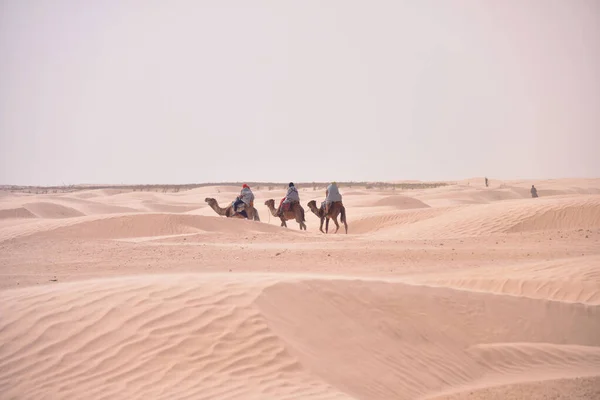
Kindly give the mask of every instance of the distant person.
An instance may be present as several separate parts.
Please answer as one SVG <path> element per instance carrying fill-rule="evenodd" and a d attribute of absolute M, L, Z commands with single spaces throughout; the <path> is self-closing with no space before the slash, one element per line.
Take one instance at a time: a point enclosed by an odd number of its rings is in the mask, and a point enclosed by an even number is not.
<path fill-rule="evenodd" d="M 532 198 L 536 198 L 538 197 L 537 190 L 533 184 L 530 191 Z"/>
<path fill-rule="evenodd" d="M 249 207 L 253 204 L 254 198 L 253 193 L 250 188 L 247 184 L 243 184 L 240 194 L 233 203 L 234 211 L 242 215 L 246 218 L 248 218 L 245 208 Z M 244 204 L 244 209 L 238 211 L 240 205 Z"/>
<path fill-rule="evenodd" d="M 281 201 L 277 213 L 278 217 L 282 215 L 286 208 L 289 210 L 294 203 L 299 203 L 300 199 L 298 191 L 295 186 L 293 182 L 289 182 L 288 189 L 285 197 Z"/>
<path fill-rule="evenodd" d="M 340 202 L 342 201 L 342 197 L 340 193 L 336 182 L 331 182 L 331 183 L 326 189 L 326 199 L 324 202 L 325 214 L 328 214 L 330 205 L 334 202 Z"/>
<path fill-rule="evenodd" d="M 488 187 L 489 182 L 487 177 L 485 177 L 485 186 Z"/>

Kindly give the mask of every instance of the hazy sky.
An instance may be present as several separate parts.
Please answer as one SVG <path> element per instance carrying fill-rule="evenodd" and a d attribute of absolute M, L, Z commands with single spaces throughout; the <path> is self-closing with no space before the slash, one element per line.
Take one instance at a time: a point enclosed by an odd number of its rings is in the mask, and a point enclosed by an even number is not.
<path fill-rule="evenodd" d="M 600 0 L 503 0 L 322 1 L 76 0 L 0 0 L 0 184 L 151 183 L 178 183 L 228 181 L 398 180 L 403 179 L 444 180 L 486 175 L 501 178 L 600 177 Z"/>

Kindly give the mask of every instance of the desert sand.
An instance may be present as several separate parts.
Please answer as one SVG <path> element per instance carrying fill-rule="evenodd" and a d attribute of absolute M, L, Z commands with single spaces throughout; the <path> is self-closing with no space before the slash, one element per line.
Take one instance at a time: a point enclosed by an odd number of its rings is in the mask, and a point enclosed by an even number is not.
<path fill-rule="evenodd" d="M 319 221 L 305 206 L 311 200 L 322 201 L 325 188 L 300 190 L 309 230 L 301 232 L 293 220 L 283 229 L 263 203 L 284 196 L 285 186 L 254 191 L 261 222 L 218 217 L 203 200 L 213 196 L 224 206 L 240 192 L 238 187 L 221 185 L 168 193 L 114 189 L 78 190 L 66 193 L 0 192 L 0 399 L 572 399 L 600 399 L 600 179 L 492 182 L 487 189 L 480 177 L 432 189 L 382 190 L 342 186 L 350 232 L 324 235 L 318 231 Z M 540 197 L 532 200 L 528 188 L 535 183 Z"/>

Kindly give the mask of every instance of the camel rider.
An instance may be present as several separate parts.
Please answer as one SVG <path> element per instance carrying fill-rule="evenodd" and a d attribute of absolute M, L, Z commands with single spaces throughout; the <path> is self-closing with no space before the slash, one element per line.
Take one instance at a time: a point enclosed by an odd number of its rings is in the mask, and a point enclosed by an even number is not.
<path fill-rule="evenodd" d="M 336 182 L 331 182 L 331 184 L 327 187 L 326 192 L 326 200 L 324 201 L 322 206 L 324 206 L 326 215 L 329 211 L 329 208 L 333 202 L 340 202 L 342 201 L 342 197 L 340 193 Z"/>
<path fill-rule="evenodd" d="M 284 208 L 285 210 L 284 204 L 288 204 L 299 203 L 300 199 L 298 191 L 295 186 L 293 182 L 289 182 L 288 189 L 286 195 L 282 200 L 280 204 L 277 213 L 278 217 L 282 215 Z"/>
<path fill-rule="evenodd" d="M 250 207 L 253 203 L 254 199 L 254 196 L 250 188 L 247 184 L 243 184 L 243 186 L 239 196 L 238 196 L 233 204 L 234 211 L 237 212 L 240 205 L 244 204 L 246 208 Z M 243 215 L 248 218 L 247 214 L 245 209 L 238 212 Z"/>

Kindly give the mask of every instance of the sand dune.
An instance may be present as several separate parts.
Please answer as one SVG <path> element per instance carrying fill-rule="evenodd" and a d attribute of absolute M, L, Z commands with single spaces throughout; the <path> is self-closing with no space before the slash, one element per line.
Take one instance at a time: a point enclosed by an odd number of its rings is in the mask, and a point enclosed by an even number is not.
<path fill-rule="evenodd" d="M 421 201 L 420 200 L 404 196 L 397 195 L 395 196 L 389 196 L 382 198 L 374 203 L 374 206 L 385 206 L 394 207 L 400 209 L 427 208 L 430 207 Z"/>
<path fill-rule="evenodd" d="M 237 186 L 223 185 L 217 185 L 215 186 L 209 186 L 197 188 L 188 191 L 189 194 L 198 195 L 210 194 L 211 195 L 224 193 L 239 193 L 242 188 Z M 259 192 L 255 188 L 254 189 L 255 192 Z"/>
<path fill-rule="evenodd" d="M 516 224 L 509 229 L 508 232 L 518 232 L 536 230 L 570 229 L 581 228 L 595 228 L 600 227 L 600 198 L 597 196 L 587 198 L 583 201 L 571 200 L 562 202 L 556 205 L 547 206 L 537 210 L 533 215 L 523 218 Z"/>
<path fill-rule="evenodd" d="M 359 281 L 256 274 L 252 276 L 220 275 L 141 276 L 79 282 L 0 292 L 3 318 L 0 323 L 0 390 L 8 396 L 67 398 L 77 397 L 96 398 L 262 398 L 276 392 L 278 398 L 413 398 L 480 381 L 500 373 L 516 382 L 526 381 L 524 373 L 545 371 L 562 376 L 573 376 L 574 372 L 600 374 L 600 340 L 596 334 L 600 328 L 599 310 L 582 307 L 564 308 L 558 303 L 531 301 L 424 288 L 388 282 Z M 520 319 L 515 319 L 512 312 L 519 303 Z M 429 317 L 437 314 L 435 323 Z"/>
<path fill-rule="evenodd" d="M 421 192 L 418 196 L 419 199 L 432 206 L 440 207 L 464 204 L 486 204 L 500 201 L 524 199 L 531 199 L 530 191 L 531 183 L 537 182 L 507 182 L 487 188 L 483 187 L 469 186 L 465 184 L 454 186 L 444 187 Z M 600 188 L 594 186 L 590 186 L 590 182 L 580 182 L 569 180 L 570 181 L 557 184 L 553 184 L 545 181 L 542 186 L 537 186 L 540 198 L 545 199 L 550 197 L 579 195 L 600 194 Z"/>
<path fill-rule="evenodd" d="M 32 195 L 25 197 L 16 197 L 4 200 L 6 204 L 1 208 L 12 209 L 24 209 L 30 212 L 36 217 L 52 219 L 55 218 L 71 218 L 86 215 L 93 215 L 117 213 L 136 212 L 141 210 L 137 208 L 116 205 L 80 198 L 76 195 L 46 195 Z"/>
<path fill-rule="evenodd" d="M 24 205 L 24 208 L 39 217 L 44 218 L 70 218 L 74 217 L 83 216 L 83 213 L 73 208 L 64 206 L 59 204 L 48 202 L 37 202 L 33 203 L 28 203 Z"/>
<path fill-rule="evenodd" d="M 84 239 L 115 239 L 133 237 L 140 237 L 163 236 L 207 232 L 223 232 L 227 233 L 234 232 L 277 232 L 281 229 L 270 225 L 257 223 L 250 221 L 235 220 L 223 218 L 192 215 L 152 214 L 136 214 L 134 215 L 124 215 L 86 220 L 65 226 L 55 227 L 39 235 L 50 235 L 63 238 L 70 237 Z"/>
<path fill-rule="evenodd" d="M 584 400 L 600 398 L 600 377 L 583 378 L 579 377 L 577 378 L 555 379 L 544 379 L 534 382 L 516 384 L 487 386 L 484 388 L 470 388 L 464 391 L 451 394 L 427 398 L 431 400 L 509 400 L 526 399 L 535 400 Z"/>
<path fill-rule="evenodd" d="M 311 375 L 286 349 L 284 344 L 269 328 L 266 321 L 252 304 L 267 282 L 259 280 L 201 279 L 194 277 L 139 277 L 105 282 L 98 281 L 60 285 L 49 288 L 24 290 L 17 294 L 6 291 L 2 297 L 3 318 L 0 331 L 3 341 L 0 356 L 0 390 L 8 397 L 36 398 L 46 396 L 53 398 L 157 398 L 262 398 L 276 392 L 278 398 L 296 398 L 343 399 L 349 397 Z"/>
<path fill-rule="evenodd" d="M 267 298 L 258 300 L 274 330 L 289 343 L 302 362 L 334 385 L 357 398 L 414 398 L 430 392 L 473 382 L 484 377 L 486 369 L 481 366 L 487 355 L 473 351 L 473 344 L 482 343 L 530 340 L 534 349 L 539 343 L 563 341 L 568 336 L 569 342 L 591 347 L 599 345 L 596 333 L 600 330 L 599 310 L 592 310 L 583 306 L 566 309 L 559 304 L 506 297 L 498 298 L 489 295 L 380 283 L 313 281 L 302 284 L 281 284 L 266 290 Z M 583 350 L 581 354 L 574 351 L 572 369 L 576 365 L 582 369 L 594 368 L 595 373 L 600 372 L 597 348 L 590 353 Z M 509 353 L 498 355 L 497 363 L 488 368 L 492 372 L 506 364 L 519 366 L 525 370 L 533 370 L 528 358 Z M 519 303 L 519 318 L 514 317 L 514 307 Z M 547 351 L 556 353 L 555 360 L 564 354 L 553 349 Z M 353 365 L 344 370 L 341 365 Z"/>
<path fill-rule="evenodd" d="M 17 207 L 19 208 L 1 209 L 0 210 L 0 219 L 17 218 L 36 218 L 37 216 L 30 211 L 24 207 Z"/>
<path fill-rule="evenodd" d="M 349 224 L 353 233 L 361 234 L 372 233 L 379 231 L 384 231 L 387 229 L 399 229 L 428 219 L 437 217 L 445 214 L 449 210 L 442 208 L 429 208 L 427 209 L 410 210 L 392 213 L 388 212 L 371 214 L 350 222 Z"/>
<path fill-rule="evenodd" d="M 471 346 L 468 350 L 485 369 L 505 374 L 512 373 L 520 374 L 524 372 L 532 372 L 539 373 L 544 370 L 566 370 L 575 376 L 579 374 L 596 373 L 600 364 L 600 349 L 595 346 L 565 345 L 550 343 L 494 343 Z"/>
<path fill-rule="evenodd" d="M 556 180 L 535 182 L 541 198 L 529 198 L 530 181 L 492 181 L 490 189 L 483 187 L 483 181 L 470 180 L 437 188 L 398 191 L 342 188 L 351 234 L 320 234 L 318 217 L 306 211 L 307 231 L 301 231 L 293 220 L 284 228 L 268 212 L 263 201 L 283 197 L 284 188 L 254 190 L 261 222 L 221 218 L 203 200 L 213 196 L 225 206 L 239 193 L 239 187 L 220 185 L 172 193 L 106 189 L 53 194 L 3 193 L 0 198 L 0 396 L 9 399 L 380 399 L 445 399 L 596 398 L 600 390 L 600 180 Z M 322 191 L 300 191 L 303 206 L 310 200 L 324 200 Z"/>
<path fill-rule="evenodd" d="M 412 281 L 433 286 L 450 287 L 467 290 L 511 295 L 593 305 L 600 305 L 600 257 L 592 256 L 583 260 L 579 257 L 542 262 L 521 263 L 499 267 L 481 267 L 444 273 L 428 274 L 416 278 Z"/>
<path fill-rule="evenodd" d="M 30 237 L 39 240 L 46 238 L 113 239 L 161 236 L 212 232 L 230 234 L 267 233 L 293 234 L 297 232 L 289 230 L 282 231 L 278 224 L 263 224 L 252 221 L 228 219 L 223 217 L 185 214 L 148 213 L 146 214 L 135 214 L 92 216 L 66 219 L 60 222 L 43 220 L 27 224 L 13 225 L 0 229 L 0 242 L 18 238 Z"/>
<path fill-rule="evenodd" d="M 205 207 L 207 205 L 194 204 L 188 205 L 174 204 L 151 202 L 144 202 L 144 207 L 146 207 L 149 211 L 160 212 L 179 213 L 183 213 Z"/>
<path fill-rule="evenodd" d="M 360 232 L 366 233 L 376 231 L 380 234 L 397 238 L 443 238 L 486 235 L 544 230 L 577 229 L 595 229 L 600 227 L 600 196 L 580 196 L 561 198 L 518 200 L 466 206 L 457 206 L 450 208 L 436 208 L 416 213 L 409 213 L 400 211 L 396 214 L 389 215 L 387 219 L 410 221 L 409 228 L 402 224 L 386 224 L 384 220 L 374 221 L 360 228 Z"/>
<path fill-rule="evenodd" d="M 89 199 L 102 196 L 102 194 L 95 190 L 84 190 L 86 191 L 81 191 L 72 195 L 75 197 L 81 199 Z"/>
<path fill-rule="evenodd" d="M 101 201 L 97 201 L 86 199 L 82 199 L 75 196 L 61 196 L 53 199 L 53 203 L 65 205 L 76 209 L 86 215 L 108 214 L 119 213 L 124 213 L 140 211 L 138 208 L 130 206 L 122 206 L 111 204 Z"/>
<path fill-rule="evenodd" d="M 119 195 L 125 193 L 129 193 L 130 191 L 131 190 L 121 189 L 98 189 L 100 190 L 96 190 L 97 194 L 101 196 L 110 196 Z"/>

